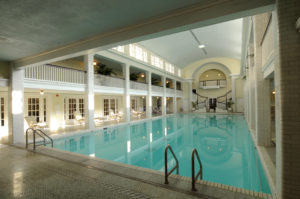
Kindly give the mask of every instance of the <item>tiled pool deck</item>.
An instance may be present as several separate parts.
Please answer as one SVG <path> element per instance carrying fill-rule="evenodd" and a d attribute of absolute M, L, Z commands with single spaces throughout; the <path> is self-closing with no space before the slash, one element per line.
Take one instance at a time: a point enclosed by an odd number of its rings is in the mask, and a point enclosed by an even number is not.
<path fill-rule="evenodd" d="M 196 186 L 198 190 L 196 193 L 191 191 L 191 182 L 189 178 L 174 175 L 169 178 L 170 184 L 165 186 L 164 182 L 164 175 L 160 172 L 99 159 L 57 150 L 45 147 L 40 147 L 34 152 L 20 148 L 2 145 L 0 148 L 0 157 L 1 161 L 0 166 L 0 198 L 102 198 L 181 198 L 226 198 L 230 199 L 239 198 L 245 199 L 260 198 L 272 198 L 272 195 L 263 194 L 214 183 L 204 182 L 198 182 Z"/>

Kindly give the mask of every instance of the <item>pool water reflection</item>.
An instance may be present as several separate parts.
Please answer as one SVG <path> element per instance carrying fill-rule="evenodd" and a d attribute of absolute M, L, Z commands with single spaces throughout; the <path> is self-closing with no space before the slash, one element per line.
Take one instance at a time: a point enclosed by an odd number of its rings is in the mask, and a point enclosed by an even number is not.
<path fill-rule="evenodd" d="M 124 125 L 57 140 L 54 143 L 54 147 L 63 150 L 91 156 L 137 166 L 157 170 L 164 171 L 164 150 L 167 144 L 170 144 L 179 161 L 179 174 L 183 176 L 191 177 L 191 155 L 193 148 L 197 149 L 203 165 L 203 176 L 204 180 L 220 183 L 265 193 L 270 193 L 269 186 L 259 158 L 254 146 L 246 123 L 242 115 L 210 115 L 188 114 L 177 114 L 177 115 L 154 120 L 150 120 L 143 122 L 130 125 Z M 176 162 L 170 156 L 168 164 L 171 168 Z"/>

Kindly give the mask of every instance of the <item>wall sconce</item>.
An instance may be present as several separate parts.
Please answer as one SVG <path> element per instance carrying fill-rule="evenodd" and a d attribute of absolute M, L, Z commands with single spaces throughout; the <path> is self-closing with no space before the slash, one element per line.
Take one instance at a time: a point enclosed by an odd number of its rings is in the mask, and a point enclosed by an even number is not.
<path fill-rule="evenodd" d="M 44 95 L 44 90 L 42 88 L 40 91 L 40 95 Z"/>
<path fill-rule="evenodd" d="M 275 90 L 271 93 L 275 95 L 276 91 L 275 93 Z"/>

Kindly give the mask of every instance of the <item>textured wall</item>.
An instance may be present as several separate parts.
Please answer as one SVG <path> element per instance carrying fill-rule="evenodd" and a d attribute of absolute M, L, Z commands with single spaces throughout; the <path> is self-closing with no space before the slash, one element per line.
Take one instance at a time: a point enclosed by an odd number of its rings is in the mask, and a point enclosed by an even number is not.
<path fill-rule="evenodd" d="M 300 0 L 277 0 L 278 25 L 279 49 L 279 75 L 280 81 L 279 92 L 281 111 L 280 122 L 281 148 L 280 152 L 282 156 L 281 165 L 282 174 L 281 181 L 281 198 L 300 198 L 300 140 L 300 84 L 299 80 L 300 74 L 300 33 L 295 30 L 295 25 L 296 21 L 300 15 Z"/>

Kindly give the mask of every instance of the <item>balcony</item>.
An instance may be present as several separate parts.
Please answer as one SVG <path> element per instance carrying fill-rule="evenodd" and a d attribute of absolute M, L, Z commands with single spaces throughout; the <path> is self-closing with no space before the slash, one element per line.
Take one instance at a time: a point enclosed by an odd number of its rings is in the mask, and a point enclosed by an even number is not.
<path fill-rule="evenodd" d="M 96 74 L 94 76 L 94 84 L 98 86 L 113 87 L 120 88 L 124 88 L 125 86 L 125 81 L 124 79 L 108 76 Z"/>
<path fill-rule="evenodd" d="M 38 80 L 52 82 L 63 82 L 75 84 L 84 84 L 85 82 L 85 71 L 63 67 L 53 65 L 45 64 L 47 65 L 37 66 L 25 68 L 25 79 L 32 80 Z"/>
<path fill-rule="evenodd" d="M 216 89 L 226 87 L 227 83 L 225 79 L 223 80 L 212 80 L 200 81 L 199 87 L 202 89 Z"/>

